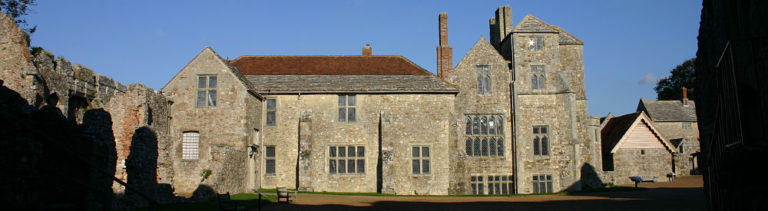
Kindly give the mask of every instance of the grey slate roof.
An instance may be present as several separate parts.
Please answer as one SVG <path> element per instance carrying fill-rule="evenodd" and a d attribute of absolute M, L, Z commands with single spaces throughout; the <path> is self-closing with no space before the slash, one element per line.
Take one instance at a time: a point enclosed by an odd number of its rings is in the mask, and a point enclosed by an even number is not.
<path fill-rule="evenodd" d="M 553 25 L 552 28 L 558 31 L 559 31 L 559 44 L 562 45 L 581 45 L 585 44 L 579 39 L 564 30 L 563 29 Z"/>
<path fill-rule="evenodd" d="M 256 91 L 263 94 L 279 93 L 458 93 L 457 89 L 433 75 L 246 75 Z"/>
<path fill-rule="evenodd" d="M 695 106 L 695 102 L 691 100 L 688 101 L 688 106 L 683 106 L 682 101 L 680 100 L 663 100 L 651 101 L 645 100 L 641 98 L 637 111 L 644 110 L 653 121 L 668 122 L 692 122 L 697 121 Z"/>
<path fill-rule="evenodd" d="M 541 20 L 529 14 L 528 13 L 521 21 L 512 31 L 518 33 L 523 33 L 527 32 L 530 33 L 534 32 L 539 33 L 558 33 L 558 31 L 554 29 L 548 24 Z"/>

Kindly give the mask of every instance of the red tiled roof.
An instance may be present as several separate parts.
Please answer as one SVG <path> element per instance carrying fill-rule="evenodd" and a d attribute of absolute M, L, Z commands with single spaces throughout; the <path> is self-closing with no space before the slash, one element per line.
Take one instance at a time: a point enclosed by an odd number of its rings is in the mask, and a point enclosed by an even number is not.
<path fill-rule="evenodd" d="M 375 55 L 371 56 L 353 55 L 345 56 L 332 55 L 334 56 L 241 56 L 234 60 L 228 61 L 234 66 L 244 75 L 434 75 L 404 57 L 397 55 Z"/>

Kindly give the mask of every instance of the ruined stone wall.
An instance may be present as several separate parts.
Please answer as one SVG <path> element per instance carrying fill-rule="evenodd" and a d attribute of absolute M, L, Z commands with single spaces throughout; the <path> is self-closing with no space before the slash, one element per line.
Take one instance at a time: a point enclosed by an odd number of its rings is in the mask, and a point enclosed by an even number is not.
<path fill-rule="evenodd" d="M 248 179 L 249 165 L 247 144 L 252 137 L 254 131 L 251 115 L 248 109 L 249 98 L 256 97 L 247 91 L 247 87 L 232 72 L 215 52 L 206 48 L 174 77 L 162 90 L 172 102 L 170 110 L 172 122 L 169 136 L 172 143 L 170 147 L 170 156 L 173 161 L 173 186 L 177 193 L 189 193 L 194 191 L 202 185 L 208 186 L 217 192 L 241 193 L 250 190 Z M 197 107 L 197 97 L 198 75 L 217 75 L 216 105 L 208 107 Z M 199 132 L 199 159 L 182 159 L 183 132 Z M 212 172 L 208 177 L 203 176 L 206 171 Z"/>
<path fill-rule="evenodd" d="M 481 38 L 462 60 L 451 75 L 445 79 L 457 87 L 459 91 L 455 101 L 456 112 L 455 110 L 452 124 L 455 129 L 450 131 L 456 135 L 450 142 L 451 173 L 449 194 L 473 194 L 470 181 L 472 176 L 510 176 L 514 175 L 513 147 L 512 143 L 510 92 L 511 77 L 507 62 L 485 39 Z M 466 134 L 466 117 L 473 118 L 483 116 L 503 116 L 503 135 L 482 135 Z M 473 142 L 475 138 L 484 139 L 501 137 L 504 144 L 503 156 L 479 156 L 467 155 L 466 141 L 470 138 Z M 478 94 L 478 76 L 490 76 L 491 91 L 487 94 Z M 489 73 L 477 72 L 476 65 L 490 65 Z M 495 124 L 499 123 L 497 118 Z"/>
<path fill-rule="evenodd" d="M 640 176 L 644 179 L 652 179 L 656 181 L 663 181 L 667 180 L 666 175 L 672 172 L 672 165 L 671 161 L 672 157 L 671 153 L 665 148 L 644 149 L 624 148 L 620 148 L 617 152 L 613 154 L 614 164 L 614 171 L 606 172 L 605 178 L 605 182 L 612 183 L 618 185 L 634 184 L 629 178 L 631 176 Z"/>
<path fill-rule="evenodd" d="M 37 93 L 37 88 L 34 76 L 37 72 L 35 68 L 31 63 L 32 57 L 29 50 L 28 41 L 25 32 L 17 26 L 15 22 L 11 17 L 4 13 L 0 13 L 0 79 L 4 80 L 4 85 L 9 88 L 18 92 L 24 99 L 33 104 Z"/>
<path fill-rule="evenodd" d="M 674 153 L 674 161 L 675 173 L 679 176 L 686 176 L 694 174 L 700 174 L 702 173 L 698 162 L 699 154 L 695 155 L 693 154 L 700 152 L 700 142 L 697 140 L 684 139 L 682 143 L 677 148 L 680 153 Z"/>

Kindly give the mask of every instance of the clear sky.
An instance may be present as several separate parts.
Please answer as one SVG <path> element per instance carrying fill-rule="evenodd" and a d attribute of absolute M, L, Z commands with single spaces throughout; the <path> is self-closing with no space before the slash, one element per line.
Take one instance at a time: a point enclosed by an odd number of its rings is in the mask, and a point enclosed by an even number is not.
<path fill-rule="evenodd" d="M 365 44 L 370 42 L 374 54 L 387 55 L 396 54 L 404 56 L 433 73 L 436 69 L 436 47 L 438 43 L 438 13 L 448 12 L 449 44 L 453 46 L 455 66 L 481 36 L 489 37 L 488 20 L 499 5 L 511 5 L 515 25 L 527 14 L 531 14 L 552 25 L 557 25 L 584 41 L 585 74 L 589 113 L 596 116 L 604 116 L 609 112 L 620 114 L 634 112 L 640 98 L 657 99 L 653 89 L 656 80 L 685 60 L 695 57 L 701 8 L 701 0 L 645 0 L 639 1 L 609 0 L 561 1 L 543 0 L 514 1 L 490 0 L 456 1 L 440 0 L 397 0 L 377 1 L 355 0 L 293 1 L 247 1 L 233 0 L 211 1 L 176 0 L 160 1 L 134 0 L 130 1 L 76 0 L 70 1 L 39 1 L 26 18 L 30 24 L 37 25 L 38 30 L 32 37 L 32 45 L 41 47 L 75 63 L 79 63 L 125 84 L 141 83 L 158 90 L 206 46 L 210 46 L 223 57 L 233 59 L 241 55 L 358 55 Z"/>

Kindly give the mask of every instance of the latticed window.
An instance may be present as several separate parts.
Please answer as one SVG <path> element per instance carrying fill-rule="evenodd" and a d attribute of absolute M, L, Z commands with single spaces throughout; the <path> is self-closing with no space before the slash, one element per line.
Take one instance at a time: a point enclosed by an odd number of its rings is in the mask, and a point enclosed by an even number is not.
<path fill-rule="evenodd" d="M 216 98 L 217 76 L 215 75 L 198 75 L 197 98 L 197 107 L 211 107 L 216 106 Z"/>
<path fill-rule="evenodd" d="M 487 176 L 488 186 L 488 195 L 505 195 L 514 193 L 514 182 L 513 176 L 509 176 L 503 175 L 505 176 L 494 175 L 496 176 Z"/>
<path fill-rule="evenodd" d="M 468 115 L 466 118 L 466 133 L 467 137 L 465 145 L 465 151 L 468 156 L 473 156 L 477 157 L 486 156 L 495 156 L 504 157 L 504 140 L 503 119 L 502 115 Z"/>
<path fill-rule="evenodd" d="M 197 160 L 199 157 L 199 133 L 197 132 L 184 132 L 183 134 L 182 153 L 182 159 L 187 160 Z"/>
<path fill-rule="evenodd" d="M 545 78 L 546 78 L 544 66 L 540 65 L 532 65 L 531 68 L 531 79 L 532 89 L 535 90 L 541 89 L 545 89 Z"/>
<path fill-rule="evenodd" d="M 490 73 L 490 65 L 476 65 L 476 71 L 478 75 L 477 80 L 477 86 L 478 94 L 482 95 L 489 94 L 491 90 Z"/>
<path fill-rule="evenodd" d="M 533 188 L 533 192 L 536 193 L 551 193 L 552 191 L 552 176 L 550 175 L 534 175 L 533 178 L 533 184 L 532 182 Z"/>
<path fill-rule="evenodd" d="M 355 122 L 356 120 L 356 96 L 354 95 L 339 95 L 338 98 L 338 121 L 341 122 Z"/>
<path fill-rule="evenodd" d="M 350 174 L 354 173 L 363 174 L 365 173 L 365 150 L 364 146 L 329 146 L 329 173 L 334 174 Z"/>
<path fill-rule="evenodd" d="M 548 156 L 550 151 L 550 145 L 548 135 L 548 126 L 534 126 L 533 129 L 533 143 L 534 155 L 541 156 Z"/>
<path fill-rule="evenodd" d="M 485 185 L 483 179 L 485 177 L 481 176 L 471 176 L 471 178 L 470 182 L 473 192 L 474 196 L 475 195 L 485 194 L 484 187 Z"/>
<path fill-rule="evenodd" d="M 275 146 L 266 146 L 265 161 L 265 173 L 267 174 L 274 175 L 276 171 L 275 172 L 276 164 L 276 151 Z"/>
<path fill-rule="evenodd" d="M 276 99 L 267 99 L 267 108 L 266 119 L 266 123 L 268 126 L 272 126 L 276 125 Z"/>
<path fill-rule="evenodd" d="M 427 146 L 412 146 L 412 158 L 413 156 L 412 165 L 412 174 L 430 174 L 430 148 Z"/>

